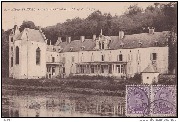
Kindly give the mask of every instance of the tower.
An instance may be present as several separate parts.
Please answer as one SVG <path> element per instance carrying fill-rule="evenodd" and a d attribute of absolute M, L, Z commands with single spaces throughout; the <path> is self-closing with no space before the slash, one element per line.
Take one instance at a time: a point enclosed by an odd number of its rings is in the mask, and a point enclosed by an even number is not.
<path fill-rule="evenodd" d="M 19 29 L 17 25 L 14 25 L 14 27 L 11 31 L 9 37 L 9 77 L 13 77 L 14 71 L 13 73 L 15 62 L 15 55 L 16 57 L 15 52 L 15 48 L 14 43 L 16 39 L 20 33 Z"/>

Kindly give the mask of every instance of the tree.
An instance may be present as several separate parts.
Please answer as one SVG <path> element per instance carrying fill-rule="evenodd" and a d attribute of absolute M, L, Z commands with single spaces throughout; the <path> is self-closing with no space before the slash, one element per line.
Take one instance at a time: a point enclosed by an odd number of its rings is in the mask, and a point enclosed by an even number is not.
<path fill-rule="evenodd" d="M 129 10 L 125 12 L 126 15 L 130 15 L 130 16 L 134 15 L 138 15 L 137 14 L 142 12 L 142 8 L 138 7 L 136 3 L 135 5 L 130 5 L 128 9 Z"/>
<path fill-rule="evenodd" d="M 21 24 L 20 29 L 21 33 L 24 29 L 24 28 L 37 29 L 37 28 L 34 23 L 35 22 L 29 21 L 23 21 L 22 26 Z"/>

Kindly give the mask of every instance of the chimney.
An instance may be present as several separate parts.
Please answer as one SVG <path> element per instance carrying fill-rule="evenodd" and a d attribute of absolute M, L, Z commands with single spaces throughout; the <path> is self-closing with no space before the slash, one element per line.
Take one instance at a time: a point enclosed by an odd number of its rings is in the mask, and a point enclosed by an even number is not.
<path fill-rule="evenodd" d="M 85 36 L 80 36 L 81 43 L 82 42 L 86 41 L 85 40 Z"/>
<path fill-rule="evenodd" d="M 100 34 L 102 37 L 102 28 Z"/>
<path fill-rule="evenodd" d="M 45 43 L 47 44 L 47 39 L 45 39 Z"/>
<path fill-rule="evenodd" d="M 41 26 L 38 26 L 39 31 L 43 31 L 41 29 Z"/>
<path fill-rule="evenodd" d="M 69 43 L 71 42 L 71 37 L 67 37 L 66 39 L 68 44 Z"/>
<path fill-rule="evenodd" d="M 119 39 L 123 39 L 124 37 L 124 31 L 119 31 Z"/>
<path fill-rule="evenodd" d="M 60 38 L 59 36 L 57 41 L 61 43 L 62 42 L 61 37 Z"/>
<path fill-rule="evenodd" d="M 19 28 L 17 25 L 14 25 L 14 33 L 15 35 L 20 33 Z"/>
<path fill-rule="evenodd" d="M 153 26 L 152 28 L 148 27 L 149 31 L 149 34 L 154 34 L 154 32 L 155 28 Z"/>
<path fill-rule="evenodd" d="M 96 35 L 93 35 L 93 42 L 96 38 Z"/>

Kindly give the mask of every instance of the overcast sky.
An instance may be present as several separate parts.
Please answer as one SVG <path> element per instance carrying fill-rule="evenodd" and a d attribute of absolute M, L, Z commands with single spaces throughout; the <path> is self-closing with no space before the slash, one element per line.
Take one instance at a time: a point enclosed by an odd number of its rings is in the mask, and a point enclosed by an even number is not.
<path fill-rule="evenodd" d="M 150 5 L 152 5 L 155 3 L 151 2 L 102 2 L 51 2 L 53 3 L 47 2 L 48 3 L 42 2 L 33 2 L 20 2 L 12 3 L 14 2 L 10 2 L 6 3 L 2 3 L 2 28 L 5 30 L 12 28 L 15 23 L 19 26 L 22 24 L 23 20 L 29 20 L 34 22 L 36 26 L 46 27 L 47 26 L 55 25 L 60 22 L 64 22 L 68 19 L 71 19 L 76 17 L 85 18 L 89 15 L 95 10 L 99 10 L 103 13 L 110 13 L 113 15 L 120 15 L 124 13 L 130 5 L 138 4 L 139 7 L 145 8 Z"/>

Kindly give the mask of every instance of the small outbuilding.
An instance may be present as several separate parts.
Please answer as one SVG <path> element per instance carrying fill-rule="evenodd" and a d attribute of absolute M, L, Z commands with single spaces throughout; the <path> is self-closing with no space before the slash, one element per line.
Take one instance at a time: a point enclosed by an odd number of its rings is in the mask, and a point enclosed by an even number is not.
<path fill-rule="evenodd" d="M 159 73 L 156 69 L 152 64 L 149 64 L 148 67 L 145 68 L 142 73 L 142 80 L 144 84 L 152 84 L 153 82 L 157 82 L 158 80 Z"/>

